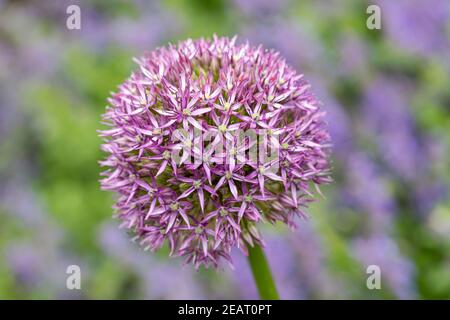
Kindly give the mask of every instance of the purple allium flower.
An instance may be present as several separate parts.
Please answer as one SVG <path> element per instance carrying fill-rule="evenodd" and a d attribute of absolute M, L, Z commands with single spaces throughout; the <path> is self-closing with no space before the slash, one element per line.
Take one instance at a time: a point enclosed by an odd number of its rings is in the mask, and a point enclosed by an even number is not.
<path fill-rule="evenodd" d="M 102 149 L 110 155 L 100 164 L 110 168 L 101 174 L 105 177 L 101 182 L 103 189 L 116 191 L 119 195 L 115 208 L 118 216 L 141 244 L 152 251 L 160 248 L 167 240 L 171 255 L 184 256 L 197 267 L 201 265 L 217 265 L 221 257 L 229 261 L 231 249 L 236 246 L 246 253 L 246 245 L 264 244 L 255 225 L 262 221 L 274 222 L 281 221 L 293 227 L 295 216 L 304 216 L 303 208 L 312 200 L 311 186 L 329 182 L 327 153 L 329 140 L 319 103 L 311 94 L 308 83 L 288 65 L 278 52 L 244 44 L 237 45 L 234 39 L 214 37 L 213 40 L 189 40 L 152 51 L 137 61 L 140 68 L 129 77 L 110 98 L 104 119 L 111 128 L 100 133 L 105 139 Z M 266 149 L 271 149 L 271 156 L 266 158 Z"/>

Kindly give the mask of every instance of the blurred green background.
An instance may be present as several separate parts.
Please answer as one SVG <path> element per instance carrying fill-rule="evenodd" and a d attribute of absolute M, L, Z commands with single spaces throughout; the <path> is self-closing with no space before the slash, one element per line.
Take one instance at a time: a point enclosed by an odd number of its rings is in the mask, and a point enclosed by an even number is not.
<path fill-rule="evenodd" d="M 218 270 L 195 270 L 162 252 L 153 254 L 141 250 L 120 230 L 112 216 L 113 195 L 99 190 L 100 139 L 97 134 L 108 95 L 136 68 L 131 58 L 170 42 L 214 35 L 238 35 L 239 40 L 275 48 L 312 83 L 313 91 L 324 104 L 333 140 L 333 184 L 323 189 L 327 199 L 314 203 L 309 210 L 311 219 L 299 222 L 299 229 L 293 232 L 281 226 L 263 226 L 268 256 L 283 299 L 450 299 L 450 201 L 449 197 L 450 95 L 450 2 L 446 0 L 350 1 L 245 0 L 91 1 L 0 1 L 0 299 L 75 299 L 258 298 L 245 257 L 238 251 L 234 256 L 236 272 L 225 266 Z M 81 266 L 82 290 L 67 290 L 66 285 L 66 267 L 73 264 Z M 75 3 L 81 8 L 81 30 L 70 30 L 66 27 L 67 7 Z M 379 265 L 383 284 L 380 290 L 369 290 L 366 285 L 368 265 Z M 372 3 L 381 8 L 381 30 L 369 30 L 366 26 L 367 8 Z"/>

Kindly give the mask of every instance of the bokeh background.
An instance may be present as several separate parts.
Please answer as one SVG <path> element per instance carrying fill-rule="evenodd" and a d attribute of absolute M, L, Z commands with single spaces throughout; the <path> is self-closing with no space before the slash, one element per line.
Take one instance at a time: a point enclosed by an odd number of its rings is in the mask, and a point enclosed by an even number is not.
<path fill-rule="evenodd" d="M 326 199 L 312 204 L 309 221 L 299 221 L 299 229 L 293 232 L 281 226 L 263 227 L 268 256 L 283 299 L 450 299 L 450 155 L 450 0 L 310 1 L 289 0 L 93 1 L 0 1 L 0 299 L 73 298 L 91 299 L 258 298 L 245 258 L 238 251 L 234 256 L 236 272 L 225 266 L 219 270 L 196 270 L 177 259 L 168 259 L 165 252 L 154 254 L 142 251 L 132 243 L 111 216 L 112 195 L 99 190 L 99 168 L 97 161 L 102 158 L 97 133 L 107 97 L 135 68 L 132 57 L 170 42 L 191 38 L 238 34 L 240 40 L 275 48 L 312 83 L 314 92 L 324 104 L 333 140 L 333 184 L 324 188 Z M 82 290 L 66 290 L 66 267 L 72 264 L 80 265 L 82 273 Z M 371 3 L 381 7 L 382 30 L 368 30 L 366 8 Z M 382 290 L 369 290 L 366 286 L 368 265 L 379 265 L 382 276 Z M 81 30 L 68 30 L 66 9 L 72 3 L 81 7 Z"/>

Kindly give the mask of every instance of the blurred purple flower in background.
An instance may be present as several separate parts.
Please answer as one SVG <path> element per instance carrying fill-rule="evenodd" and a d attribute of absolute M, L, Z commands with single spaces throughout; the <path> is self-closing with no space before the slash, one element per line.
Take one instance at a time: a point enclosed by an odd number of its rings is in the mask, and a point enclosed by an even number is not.
<path fill-rule="evenodd" d="M 362 153 L 355 153 L 350 155 L 347 161 L 349 171 L 346 177 L 345 189 L 344 193 L 351 204 L 355 205 L 357 209 L 361 210 L 370 216 L 370 228 L 376 230 L 388 227 L 392 218 L 392 215 L 395 211 L 395 204 L 387 190 L 386 179 L 383 179 L 382 172 L 367 156 Z"/>
<path fill-rule="evenodd" d="M 5 259 L 10 266 L 17 280 L 21 286 L 26 287 L 33 289 L 38 283 L 42 283 L 39 278 L 41 275 L 46 273 L 45 267 L 45 263 L 42 256 L 41 256 L 30 247 L 26 246 L 15 245 L 8 248 L 5 255 Z"/>
<path fill-rule="evenodd" d="M 369 54 L 368 49 L 363 41 L 355 34 L 349 32 L 344 34 L 342 39 L 341 39 L 338 53 L 340 60 L 339 66 L 340 71 L 340 75 L 345 76 L 355 74 L 359 75 L 364 74 L 368 72 L 368 58 Z"/>
<path fill-rule="evenodd" d="M 310 299 L 316 297 L 334 297 L 341 296 L 339 280 L 333 279 L 326 266 L 326 255 L 323 249 L 320 238 L 311 223 L 307 221 L 302 221 L 299 225 L 297 230 L 290 234 L 283 234 L 265 233 L 266 251 L 272 269 L 274 274 L 275 280 L 279 287 L 281 299 Z M 235 272 L 231 275 L 239 289 L 238 291 L 243 299 L 254 299 L 258 298 L 257 292 L 248 263 L 242 255 L 237 254 L 233 256 L 235 263 L 235 268 L 240 272 Z"/>
<path fill-rule="evenodd" d="M 381 271 L 381 285 L 388 285 L 391 291 L 400 299 L 414 299 L 416 296 L 413 284 L 414 270 L 413 264 L 401 255 L 395 241 L 383 234 L 380 234 L 365 238 L 358 239 L 354 241 L 353 246 L 357 257 L 364 266 L 375 265 L 379 267 Z"/>
<path fill-rule="evenodd" d="M 427 56 L 435 55 L 442 53 L 448 55 L 450 46 L 450 38 L 446 35 L 448 31 L 448 23 L 450 15 L 450 2 L 445 0 L 432 0 L 428 1 L 414 0 L 402 0 L 398 1 L 378 0 L 377 2 L 381 8 L 383 19 L 383 24 L 386 31 L 387 35 L 393 44 L 409 51 Z"/>
<path fill-rule="evenodd" d="M 401 177 L 408 181 L 412 181 L 423 169 L 425 152 L 425 148 L 420 145 L 419 138 L 415 131 L 411 110 L 408 99 L 410 95 L 411 89 L 397 81 L 394 81 L 387 78 L 380 78 L 373 81 L 368 87 L 362 103 L 363 109 L 363 129 L 366 134 L 370 134 L 378 145 L 378 149 L 382 150 L 381 155 L 383 159 L 392 170 Z"/>
<path fill-rule="evenodd" d="M 286 8 L 286 4 L 290 1 L 288 0 L 233 0 L 234 3 L 239 10 L 244 14 L 250 17 L 258 19 L 266 19 L 275 16 L 280 13 L 280 11 Z"/>
<path fill-rule="evenodd" d="M 267 234 L 265 237 L 265 250 L 276 282 L 280 291 L 280 297 L 283 299 L 294 299 L 305 298 L 305 294 L 302 289 L 299 283 L 292 279 L 297 279 L 295 276 L 296 271 L 295 269 L 296 263 L 292 248 L 287 241 L 287 237 L 283 235 Z M 257 299 L 259 297 L 248 262 L 243 255 L 237 252 L 233 257 L 235 267 L 235 271 L 230 275 L 239 289 L 237 290 L 242 299 Z"/>
<path fill-rule="evenodd" d="M 23 177 L 15 177 L 4 184 L 0 190 L 0 199 L 7 213 L 4 218 L 12 220 L 22 228 L 28 231 L 25 238 L 21 239 L 7 247 L 3 257 L 18 282 L 25 292 L 31 293 L 37 289 L 50 297 L 55 296 L 61 298 L 75 298 L 80 297 L 80 292 L 66 290 L 66 268 L 75 261 L 77 265 L 82 266 L 86 276 L 88 273 L 82 258 L 76 256 L 66 249 L 63 242 L 64 234 L 60 228 L 50 219 L 33 193 L 27 188 L 27 179 Z M 16 201 L 19 194 L 21 201 Z"/>
<path fill-rule="evenodd" d="M 345 297 L 345 293 L 341 291 L 341 284 L 339 279 L 335 279 L 327 266 L 327 253 L 317 230 L 313 227 L 311 222 L 307 223 L 302 223 L 299 227 L 298 231 L 288 237 L 288 243 L 292 248 L 293 253 L 295 260 L 290 266 L 294 271 L 290 279 L 298 279 L 298 287 L 306 292 L 308 298 L 314 298 L 321 297 L 325 298 L 340 297 Z M 298 298 L 292 295 L 292 299 L 298 299 Z M 275 256 L 276 252 L 274 249 L 273 253 Z"/>
<path fill-rule="evenodd" d="M 100 229 L 100 244 L 107 254 L 116 259 L 126 266 L 126 270 L 134 272 L 144 281 L 140 284 L 145 294 L 145 298 L 170 299 L 190 299 L 195 296 L 197 299 L 206 298 L 201 288 L 197 283 L 192 270 L 188 268 L 184 268 L 180 269 L 177 264 L 167 262 L 148 255 L 143 255 L 138 245 L 130 241 L 129 237 L 121 230 L 112 224 L 107 223 Z"/>
<path fill-rule="evenodd" d="M 411 197 L 418 207 L 418 211 L 428 214 L 433 204 L 443 197 L 445 189 L 445 185 L 431 176 L 433 167 L 444 159 L 444 155 L 432 153 L 437 146 L 442 144 L 441 137 L 431 137 L 420 135 L 413 117 L 411 102 L 413 87 L 399 80 L 390 79 L 386 77 L 381 77 L 376 79 L 368 86 L 362 101 L 362 125 L 360 129 L 362 135 L 372 140 L 377 146 L 377 154 L 394 175 L 404 182 L 409 184 L 411 191 Z"/>
<path fill-rule="evenodd" d="M 313 34 L 309 33 L 298 25 L 291 21 L 280 20 L 276 19 L 272 23 L 254 24 L 249 24 L 243 31 L 244 36 L 254 43 L 261 43 L 267 47 L 274 48 L 282 53 L 288 63 L 305 71 L 320 70 L 326 67 L 321 65 L 323 61 L 323 53 L 319 44 Z M 328 73 L 333 71 L 331 68 Z"/>
<path fill-rule="evenodd" d="M 178 28 L 177 23 L 167 11 L 163 8 L 159 2 L 150 2 L 138 1 L 137 9 L 139 13 L 135 14 L 126 15 L 116 18 L 108 16 L 92 7 L 87 6 L 83 6 L 83 32 L 78 36 L 83 40 L 87 42 L 91 48 L 97 48 L 97 50 L 103 50 L 107 47 L 113 46 L 124 47 L 135 55 L 144 51 L 148 51 L 155 46 L 168 37 L 171 37 Z"/>

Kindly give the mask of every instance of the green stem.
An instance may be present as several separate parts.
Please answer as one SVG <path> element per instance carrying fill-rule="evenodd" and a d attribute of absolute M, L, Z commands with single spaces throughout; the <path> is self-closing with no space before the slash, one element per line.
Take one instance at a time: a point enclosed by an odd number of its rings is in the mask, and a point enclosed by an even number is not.
<path fill-rule="evenodd" d="M 248 260 L 251 267 L 254 279 L 261 299 L 270 300 L 278 300 L 279 296 L 275 285 L 268 262 L 262 249 L 259 245 L 256 244 L 252 247 L 248 245 Z"/>

